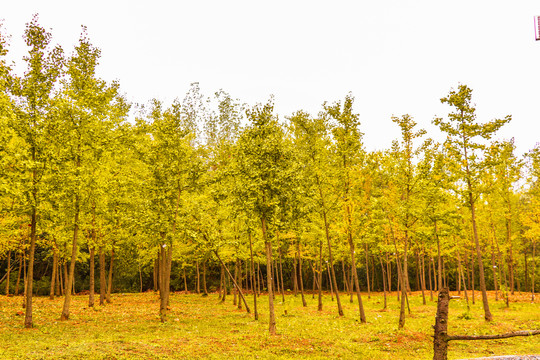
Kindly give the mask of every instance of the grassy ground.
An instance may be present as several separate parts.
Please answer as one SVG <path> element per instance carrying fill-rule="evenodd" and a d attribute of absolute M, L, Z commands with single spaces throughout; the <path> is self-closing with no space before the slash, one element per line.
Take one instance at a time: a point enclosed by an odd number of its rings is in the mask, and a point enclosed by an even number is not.
<path fill-rule="evenodd" d="M 317 311 L 317 300 L 308 295 L 308 307 L 302 308 L 300 296 L 287 295 L 284 303 L 280 296 L 276 296 L 277 336 L 268 336 L 267 296 L 259 297 L 260 321 L 255 321 L 252 316 L 232 305 L 232 295 L 224 305 L 217 302 L 217 293 L 205 298 L 194 294 L 172 294 L 169 321 L 163 324 L 158 321 L 158 296 L 153 293 L 139 294 L 114 294 L 112 304 L 92 309 L 87 308 L 87 296 L 74 296 L 70 321 L 59 321 L 63 299 L 34 298 L 34 329 L 24 329 L 20 297 L 0 297 L 0 359 L 192 359 L 196 358 L 233 359 L 307 358 L 312 359 L 432 359 L 432 329 L 437 303 L 429 301 L 424 307 L 420 292 L 410 295 L 411 314 L 407 317 L 405 330 L 397 330 L 399 307 L 395 293 L 389 298 L 388 311 L 382 311 L 382 294 L 372 295 L 370 299 L 364 293 L 363 298 L 366 310 L 367 324 L 359 324 L 358 306 L 349 302 L 349 297 L 342 294 L 345 317 L 337 317 L 336 302 L 332 302 L 328 293 L 324 297 L 324 311 Z M 540 329 L 540 301 L 532 304 L 525 295 L 515 295 L 508 309 L 503 302 L 492 299 L 490 303 L 494 321 L 488 324 L 483 319 L 481 300 L 478 296 L 469 314 L 464 300 L 451 300 L 449 326 L 449 334 L 492 334 L 524 329 Z M 449 359 L 455 359 L 507 354 L 540 354 L 540 335 L 502 340 L 450 342 Z M 250 308 L 253 301 L 252 296 L 248 296 Z"/>

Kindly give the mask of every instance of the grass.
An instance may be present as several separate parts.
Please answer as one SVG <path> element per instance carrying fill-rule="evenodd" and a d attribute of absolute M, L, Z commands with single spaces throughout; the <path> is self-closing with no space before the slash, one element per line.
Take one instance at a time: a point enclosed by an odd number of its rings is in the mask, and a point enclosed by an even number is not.
<path fill-rule="evenodd" d="M 88 296 L 73 296 L 70 321 L 59 321 L 63 299 L 34 298 L 34 329 L 23 329 L 24 316 L 20 297 L 0 297 L 0 359 L 7 359 L 241 359 L 270 359 L 274 358 L 311 359 L 432 359 L 432 328 L 437 304 L 428 300 L 428 304 L 423 306 L 420 292 L 410 295 L 411 315 L 407 316 L 405 329 L 397 330 L 399 307 L 395 293 L 389 297 L 388 311 L 382 311 L 383 294 L 363 295 L 367 324 L 360 324 L 357 304 L 350 303 L 347 294 L 342 294 L 345 316 L 338 317 L 336 302 L 331 302 L 329 294 L 325 294 L 323 312 L 317 311 L 317 299 L 307 295 L 308 307 L 302 307 L 300 296 L 287 295 L 285 303 L 276 295 L 277 336 L 268 335 L 268 299 L 263 295 L 258 299 L 260 318 L 257 322 L 252 316 L 232 305 L 232 295 L 225 304 L 219 304 L 216 293 L 206 297 L 194 294 L 175 293 L 171 295 L 171 309 L 168 323 L 160 323 L 158 315 L 159 302 L 157 294 L 114 294 L 113 303 L 92 309 L 87 307 Z M 502 301 L 489 300 L 494 319 L 491 324 L 484 321 L 480 297 L 467 314 L 465 300 L 452 300 L 450 305 L 449 334 L 492 334 L 525 329 L 540 329 L 540 302 L 531 303 L 526 295 L 516 294 L 508 309 Z M 540 354 L 540 335 L 501 340 L 468 342 L 462 341 L 450 342 L 449 359 L 454 359 L 509 354 Z M 253 298 L 249 294 L 248 301 L 252 309 Z"/>

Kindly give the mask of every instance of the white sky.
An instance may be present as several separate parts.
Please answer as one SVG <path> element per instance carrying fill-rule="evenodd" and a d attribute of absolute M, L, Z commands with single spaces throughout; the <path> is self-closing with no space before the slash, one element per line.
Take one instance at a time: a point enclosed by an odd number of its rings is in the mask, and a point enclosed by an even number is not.
<path fill-rule="evenodd" d="M 450 110 L 438 100 L 461 82 L 472 87 L 479 120 L 487 120 L 511 114 L 514 120 L 499 133 L 500 138 L 515 137 L 519 155 L 531 149 L 540 138 L 540 43 L 534 39 L 534 15 L 540 15 L 540 2 L 531 0 L 509 1 L 434 0 L 324 1 L 260 1 L 256 0 L 238 1 L 158 1 L 74 1 L 30 1 L 0 0 L 0 19 L 4 18 L 4 28 L 11 36 L 11 57 L 21 59 L 26 51 L 22 37 L 25 26 L 34 13 L 39 13 L 41 25 L 52 30 L 53 40 L 70 53 L 79 38 L 81 24 L 87 25 L 92 43 L 103 50 L 99 74 L 108 81 L 118 79 L 123 90 L 133 102 L 144 103 L 154 97 L 168 101 L 178 97 L 182 100 L 191 82 L 198 81 L 204 94 L 209 96 L 222 88 L 249 105 L 265 101 L 274 93 L 277 113 L 284 117 L 301 108 L 316 115 L 324 101 L 342 100 L 350 90 L 356 98 L 355 109 L 360 115 L 366 148 L 370 150 L 387 148 L 399 135 L 398 127 L 389 118 L 409 113 L 434 138 L 441 139 L 440 132 L 430 124 L 434 116 L 445 116 Z"/>

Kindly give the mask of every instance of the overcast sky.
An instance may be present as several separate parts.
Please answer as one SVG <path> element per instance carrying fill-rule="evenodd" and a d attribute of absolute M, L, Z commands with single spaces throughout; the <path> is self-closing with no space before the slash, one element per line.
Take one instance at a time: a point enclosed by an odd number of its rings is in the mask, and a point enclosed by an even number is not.
<path fill-rule="evenodd" d="M 460 83 L 471 86 L 479 120 L 485 121 L 511 114 L 514 120 L 499 133 L 498 138 L 514 137 L 520 154 L 532 148 L 540 139 L 540 41 L 535 42 L 534 15 L 540 15 L 540 2 L 531 0 L 509 1 L 432 0 L 328 1 L 256 1 L 158 1 L 67 1 L 1 1 L 0 16 L 4 21 L 4 30 L 12 35 L 10 50 L 12 58 L 21 59 L 26 50 L 22 37 L 25 26 L 34 13 L 39 13 L 41 25 L 52 30 L 53 42 L 60 44 L 68 54 L 77 43 L 82 25 L 86 25 L 92 42 L 103 51 L 99 73 L 106 80 L 118 80 L 131 101 L 143 103 L 154 97 L 168 101 L 177 97 L 182 99 L 192 82 L 199 82 L 203 93 L 209 95 L 221 88 L 250 105 L 267 100 L 270 94 L 275 94 L 276 111 L 283 117 L 301 108 L 316 115 L 324 101 L 342 100 L 349 91 L 356 97 L 355 108 L 360 115 L 366 148 L 370 150 L 387 148 L 399 135 L 398 127 L 390 121 L 392 115 L 410 114 L 434 138 L 441 140 L 440 132 L 430 124 L 434 116 L 446 116 L 450 109 L 439 100 Z"/>

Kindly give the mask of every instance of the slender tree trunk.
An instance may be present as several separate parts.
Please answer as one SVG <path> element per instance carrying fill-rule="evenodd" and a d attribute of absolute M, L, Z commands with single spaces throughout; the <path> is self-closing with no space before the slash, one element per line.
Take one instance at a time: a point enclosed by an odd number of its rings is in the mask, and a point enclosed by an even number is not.
<path fill-rule="evenodd" d="M 216 250 L 214 250 L 214 253 L 225 270 L 228 275 L 228 277 L 233 283 L 235 288 L 238 290 L 240 300 L 244 303 L 247 313 L 250 313 L 250 310 L 246 300 L 239 286 L 232 275 L 227 267 L 218 254 Z"/>
<path fill-rule="evenodd" d="M 22 250 L 20 255 L 18 271 L 16 284 L 15 289 L 15 296 L 18 296 L 19 294 L 19 287 L 23 264 L 25 258 L 24 254 L 24 250 Z"/>
<path fill-rule="evenodd" d="M 387 308 L 387 289 L 386 276 L 385 267 L 382 260 L 382 257 L 379 257 L 381 268 L 383 283 L 384 302 L 384 305 L 383 310 L 386 310 Z"/>
<path fill-rule="evenodd" d="M 338 316 L 343 316 L 344 315 L 342 306 L 339 294 L 334 267 L 334 261 L 332 251 L 330 235 L 329 230 L 329 226 L 327 218 L 326 210 L 323 210 L 323 217 L 325 228 L 325 234 L 326 236 L 329 255 L 329 265 L 330 271 L 329 275 L 331 276 L 330 286 L 332 292 L 332 288 L 337 290 L 335 292 L 338 309 Z M 323 197 L 321 188 L 320 190 L 321 194 L 321 198 Z M 324 203 L 323 206 L 324 209 Z"/>
<path fill-rule="evenodd" d="M 370 287 L 369 269 L 368 256 L 368 246 L 366 242 L 365 247 L 365 255 L 366 273 L 367 287 L 368 295 L 368 299 L 372 298 L 371 297 L 370 292 L 371 294 Z"/>
<path fill-rule="evenodd" d="M 482 257 L 482 251 L 479 242 L 476 223 L 476 218 L 474 202 L 472 193 L 471 188 L 470 180 L 468 178 L 469 186 L 469 202 L 471 209 L 471 215 L 477 256 L 479 272 L 480 284 L 482 295 L 482 299 L 484 311 L 484 317 L 486 321 L 492 321 L 493 317 L 490 311 L 489 306 L 487 295 Z"/>
<path fill-rule="evenodd" d="M 140 293 L 144 292 L 143 291 L 143 285 L 142 270 L 141 265 L 142 264 L 138 263 L 139 277 L 140 289 Z"/>
<path fill-rule="evenodd" d="M 241 262 L 239 258 L 236 259 L 236 265 L 237 273 L 236 281 L 238 285 L 238 291 L 239 293 L 242 292 L 242 271 Z M 242 309 L 242 302 L 240 297 L 239 295 L 238 304 L 238 309 Z"/>
<path fill-rule="evenodd" d="M 387 274 L 388 282 L 387 280 L 388 287 L 388 291 L 391 292 L 392 290 L 392 285 L 391 272 L 392 268 L 391 266 L 391 262 L 389 258 L 388 253 L 385 254 L 386 262 Z"/>
<path fill-rule="evenodd" d="M 299 273 L 300 289 L 303 307 L 307 307 L 307 303 L 305 298 L 303 280 L 303 274 L 302 259 L 302 255 L 301 251 L 300 244 L 301 243 L 297 242 L 298 266 Z"/>
<path fill-rule="evenodd" d="M 331 273 L 329 264 L 327 261 L 327 263 L 328 281 L 330 288 L 331 300 L 334 301 L 334 295 L 333 297 L 334 291 L 331 277 Z"/>
<path fill-rule="evenodd" d="M 365 313 L 361 296 L 356 266 L 355 253 L 355 249 L 352 237 L 351 228 L 350 230 L 350 223 L 349 225 L 348 238 L 350 250 L 351 260 L 351 266 L 353 270 L 353 274 L 354 282 L 356 290 L 357 298 L 358 302 L 360 319 L 361 323 L 366 323 Z M 350 211 L 347 205 L 348 214 L 350 215 Z"/>
<path fill-rule="evenodd" d="M 285 302 L 284 291 L 283 271 L 282 265 L 281 250 L 281 249 L 280 247 L 278 254 L 279 252 L 279 266 L 280 270 L 281 286 L 281 290 L 282 300 L 283 304 Z"/>
<path fill-rule="evenodd" d="M 297 272 L 297 268 L 296 255 L 295 258 L 293 262 L 293 269 L 291 279 L 292 277 L 293 285 L 293 293 L 295 297 L 297 296 L 298 292 L 298 287 Z"/>
<path fill-rule="evenodd" d="M 57 252 L 57 260 L 55 278 L 56 278 L 55 283 L 55 293 L 57 297 L 61 296 L 61 288 L 60 286 L 61 282 L 61 278 L 60 274 L 61 272 L 61 268 L 59 262 L 59 257 L 58 250 L 56 250 Z"/>
<path fill-rule="evenodd" d="M 472 251 L 471 262 L 471 284 L 472 300 L 472 304 L 475 304 L 475 281 L 474 262 L 474 251 Z"/>
<path fill-rule="evenodd" d="M 158 286 L 159 280 L 158 276 L 159 266 L 159 251 L 158 253 L 158 257 L 154 260 L 153 269 L 153 291 L 156 292 L 158 291 Z"/>
<path fill-rule="evenodd" d="M 464 284 L 464 292 L 466 300 L 467 306 L 467 311 L 470 311 L 469 299 L 468 296 L 467 285 Z M 460 255 L 458 252 L 458 270 L 460 273 L 462 278 L 464 278 L 463 269 L 461 263 Z M 465 283 L 465 280 L 464 281 Z"/>
<path fill-rule="evenodd" d="M 238 281 L 238 272 L 237 259 L 234 264 L 234 279 L 237 284 Z M 233 287 L 233 305 L 237 306 L 237 291 L 235 287 Z"/>
<path fill-rule="evenodd" d="M 405 264 L 407 263 L 407 254 L 408 246 L 407 231 L 405 237 L 405 241 L 403 265 L 403 269 L 401 269 L 401 295 L 400 314 L 398 327 L 401 329 L 404 328 L 405 322 L 405 303 L 407 295 L 407 288 L 405 272 L 407 268 Z"/>
<path fill-rule="evenodd" d="M 112 303 L 111 294 L 113 286 L 113 274 L 114 254 L 114 245 L 113 243 L 113 247 L 111 250 L 110 261 L 108 275 L 108 283 L 106 295 L 106 302 L 108 303 Z"/>
<path fill-rule="evenodd" d="M 250 249 L 251 277 L 253 294 L 254 300 L 254 316 L 255 320 L 258 320 L 257 297 L 257 294 L 255 280 L 255 269 L 253 255 L 252 242 L 251 233 L 249 230 L 248 233 Z"/>
<path fill-rule="evenodd" d="M 90 249 L 90 264 L 89 285 L 89 307 L 93 307 L 94 306 L 94 302 L 95 280 L 95 269 L 94 256 L 95 250 L 93 244 Z"/>
<path fill-rule="evenodd" d="M 68 276 L 66 284 L 66 289 L 63 308 L 60 320 L 64 321 L 69 319 L 69 315 L 70 313 L 69 309 L 71 301 L 71 290 L 73 286 L 74 274 L 75 270 L 75 266 L 77 258 L 77 249 L 79 226 L 79 215 L 80 203 L 79 194 L 75 194 L 75 208 L 74 231 L 72 245 L 71 259 Z M 77 166 L 77 168 L 80 164 L 80 161 Z"/>
<path fill-rule="evenodd" d="M 492 269 L 493 283 L 495 294 L 495 300 L 498 301 L 498 291 L 497 274 L 495 262 L 495 248 L 492 240 L 491 249 L 491 265 Z"/>
<path fill-rule="evenodd" d="M 196 288 L 197 294 L 200 294 L 200 273 L 199 266 L 199 262 L 197 259 L 196 264 L 196 276 L 197 274 Z M 236 305 L 236 300 L 234 304 Z M 236 295 L 235 298 L 236 299 Z"/>
<path fill-rule="evenodd" d="M 425 292 L 426 288 L 425 277 L 425 256 L 424 252 L 422 252 L 421 259 L 421 276 L 420 274 L 421 287 L 423 303 L 423 305 L 426 305 L 426 299 Z"/>
<path fill-rule="evenodd" d="M 276 322 L 274 304 L 273 281 L 271 273 L 272 263 L 272 244 L 270 239 L 268 238 L 267 233 L 266 220 L 264 216 L 261 218 L 263 238 L 265 242 L 266 251 L 267 269 L 271 269 L 267 273 L 268 299 L 269 297 L 269 333 L 272 335 L 276 335 Z"/>
<path fill-rule="evenodd" d="M 433 283 L 432 279 L 431 262 L 429 256 L 428 258 L 428 276 L 429 284 L 430 296 L 430 300 L 433 301 Z M 432 258 L 431 259 L 432 261 Z"/>
<path fill-rule="evenodd" d="M 443 287 L 442 274 L 442 263 L 440 245 L 440 240 L 438 235 L 437 222 L 438 221 L 434 221 L 434 228 L 437 244 L 437 255 L 438 265 L 437 288 L 439 292 Z"/>
<path fill-rule="evenodd" d="M 444 288 L 448 288 L 447 276 L 446 271 L 446 264 L 444 260 L 444 258 L 442 258 L 442 268 L 443 282 L 443 286 Z"/>
<path fill-rule="evenodd" d="M 9 295 L 10 289 L 9 290 L 10 280 L 11 262 L 11 250 L 9 250 L 7 259 L 8 263 L 7 264 L 6 283 L 6 290 L 5 292 L 7 297 Z M 53 274 L 54 272 L 54 267 L 53 269 Z M 54 263 L 54 260 L 53 261 Z"/>
<path fill-rule="evenodd" d="M 52 300 L 54 299 L 55 281 L 57 277 L 58 257 L 57 251 L 55 245 L 53 245 L 53 262 L 51 278 L 51 284 L 50 288 L 49 299 Z"/>
<path fill-rule="evenodd" d="M 508 260 L 509 282 L 510 290 L 512 295 L 514 295 L 514 282 L 515 284 L 514 275 L 514 259 L 513 255 L 512 236 L 512 228 L 511 217 L 512 212 L 511 205 L 510 201 L 508 201 L 508 214 L 506 220 L 506 238 L 508 246 Z"/>
<path fill-rule="evenodd" d="M 203 262 L 203 296 L 208 296 L 207 286 L 206 277 L 207 266 L 206 262 L 207 261 Z"/>
<path fill-rule="evenodd" d="M 94 307 L 95 285 L 95 255 L 96 235 L 95 212 L 96 205 L 94 200 L 92 206 L 92 220 L 91 239 L 92 243 L 90 247 L 89 245 L 90 251 L 90 268 L 89 291 L 89 307 Z"/>
<path fill-rule="evenodd" d="M 317 279 L 316 274 L 315 265 L 310 262 L 310 265 L 312 269 L 313 278 L 312 285 L 312 299 L 315 299 L 316 285 Z"/>
<path fill-rule="evenodd" d="M 28 266 L 26 279 L 25 284 L 25 300 L 26 306 L 25 319 L 24 324 L 25 328 L 32 328 L 33 326 L 32 312 L 33 306 L 32 307 L 33 287 L 33 280 L 34 260 L 36 241 L 36 205 L 33 205 L 32 208 L 31 220 L 31 224 L 30 245 Z M 32 176 L 33 182 L 33 192 L 32 194 L 35 201 L 37 199 L 36 174 L 36 170 L 33 170 Z"/>
<path fill-rule="evenodd" d="M 166 321 L 167 317 L 168 310 L 169 294 L 170 289 L 168 285 L 169 263 L 169 259 L 172 251 L 171 247 L 166 244 L 162 244 L 160 247 L 159 259 L 159 282 L 160 304 L 160 319 L 162 323 Z M 166 238 L 164 234 L 162 234 L 162 238 Z"/>
<path fill-rule="evenodd" d="M 261 288 L 261 275 L 260 264 L 261 263 L 257 262 L 257 296 L 260 296 L 261 292 L 260 286 Z"/>
<path fill-rule="evenodd" d="M 274 297 L 275 299 L 275 294 L 276 292 L 279 293 L 280 291 L 280 285 L 278 268 L 276 259 L 275 258 L 273 262 L 274 266 L 272 274 L 275 280 L 275 288 L 276 290 L 274 293 Z"/>
<path fill-rule="evenodd" d="M 531 301 L 534 301 L 535 299 L 535 280 L 536 264 L 535 253 L 536 245 L 535 241 L 531 241 L 532 243 L 532 259 L 533 265 L 532 263 L 532 267 L 531 292 Z"/>
<path fill-rule="evenodd" d="M 524 258 L 524 262 L 525 280 L 525 292 L 527 292 L 529 288 L 528 280 L 529 278 L 528 263 L 527 258 L 528 252 L 528 248 L 529 247 L 525 246 L 523 254 Z"/>
<path fill-rule="evenodd" d="M 218 291 L 218 300 L 221 300 L 222 298 L 223 291 L 224 285 L 224 271 L 222 266 L 220 264 L 220 281 Z"/>
<path fill-rule="evenodd" d="M 105 301 L 106 293 L 106 281 L 105 256 L 102 245 L 99 247 L 99 251 L 100 283 L 100 297 L 99 301 L 100 305 L 104 305 Z"/>
<path fill-rule="evenodd" d="M 343 259 L 341 262 L 342 266 L 343 282 L 344 288 L 344 292 L 346 292 L 350 295 L 351 292 L 350 291 L 349 283 L 348 274 L 345 267 L 345 263 Z"/>
<path fill-rule="evenodd" d="M 27 269 L 26 258 L 24 258 L 23 271 L 23 276 L 24 290 L 22 302 L 22 308 L 26 308 L 27 287 Z"/>
<path fill-rule="evenodd" d="M 323 309 L 322 296 L 322 241 L 319 241 L 319 260 L 318 279 L 318 311 L 322 311 Z"/>

